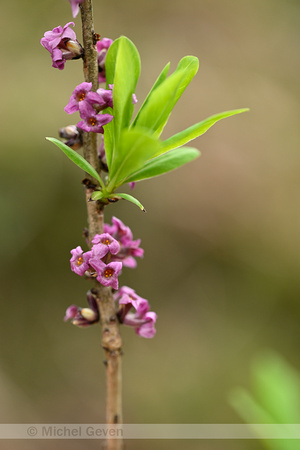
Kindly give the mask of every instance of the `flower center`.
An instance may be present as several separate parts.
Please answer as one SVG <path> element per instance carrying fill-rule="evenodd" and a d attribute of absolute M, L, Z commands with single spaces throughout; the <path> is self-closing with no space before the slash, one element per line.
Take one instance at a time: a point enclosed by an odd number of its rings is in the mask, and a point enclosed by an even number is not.
<path fill-rule="evenodd" d="M 77 265 L 79 266 L 83 264 L 84 261 L 82 256 L 80 256 L 77 261 Z"/>
<path fill-rule="evenodd" d="M 113 276 L 114 272 L 114 270 L 110 268 L 109 268 L 105 270 L 104 273 L 105 278 L 109 278 Z"/>
<path fill-rule="evenodd" d="M 88 120 L 91 125 L 91 126 L 95 126 L 97 124 L 97 120 L 93 117 L 90 117 Z"/>
<path fill-rule="evenodd" d="M 108 246 L 109 244 L 110 246 L 110 243 L 109 239 L 103 239 L 102 242 L 103 244 Z"/>
<path fill-rule="evenodd" d="M 86 96 L 86 93 L 84 92 L 80 92 L 77 94 L 77 98 L 78 102 L 80 102 L 84 100 Z"/>

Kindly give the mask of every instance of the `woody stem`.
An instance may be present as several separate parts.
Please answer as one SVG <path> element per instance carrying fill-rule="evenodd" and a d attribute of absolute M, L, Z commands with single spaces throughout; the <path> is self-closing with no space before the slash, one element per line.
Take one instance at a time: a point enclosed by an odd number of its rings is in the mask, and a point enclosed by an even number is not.
<path fill-rule="evenodd" d="M 100 283 L 96 282 L 95 288 L 92 290 L 97 302 L 100 315 L 100 322 L 102 329 L 102 346 L 104 350 L 106 371 L 106 386 L 107 390 L 106 399 L 106 424 L 118 424 L 122 423 L 122 404 L 121 391 L 122 383 L 121 366 L 122 344 L 111 287 L 103 287 Z M 92 0 L 85 0 L 80 4 L 84 52 L 83 68 L 85 81 L 92 82 L 92 90 L 96 91 L 98 87 L 98 75 L 97 52 L 94 36 L 93 11 Z M 86 197 L 89 232 L 89 243 L 96 234 L 102 234 L 104 230 L 104 206 L 97 202 L 89 200 L 93 191 L 93 185 L 94 181 L 89 176 L 91 183 L 86 183 Z M 99 160 L 97 154 L 97 133 L 84 133 L 83 137 L 84 153 L 84 157 L 100 174 Z M 121 450 L 123 447 L 123 440 L 107 438 L 106 447 L 107 450 Z"/>

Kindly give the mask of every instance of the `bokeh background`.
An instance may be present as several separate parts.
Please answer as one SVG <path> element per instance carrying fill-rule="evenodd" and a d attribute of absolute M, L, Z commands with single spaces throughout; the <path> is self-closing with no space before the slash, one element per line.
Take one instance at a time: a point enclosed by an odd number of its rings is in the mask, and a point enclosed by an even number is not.
<path fill-rule="evenodd" d="M 135 238 L 141 237 L 145 255 L 136 270 L 124 269 L 121 281 L 149 300 L 153 309 L 158 313 L 157 334 L 153 340 L 144 340 L 134 335 L 133 329 L 124 329 L 124 418 L 126 423 L 244 423 L 230 402 L 230 393 L 237 385 L 252 390 L 251 366 L 254 357 L 266 348 L 271 349 L 300 372 L 299 348 L 300 332 L 300 244 L 299 65 L 299 30 L 300 4 L 298 0 L 172 0 L 125 0 L 94 1 L 96 32 L 114 39 L 123 34 L 133 40 L 141 54 L 142 75 L 136 92 L 140 105 L 164 64 L 170 61 L 173 70 L 181 57 L 191 53 L 200 59 L 200 70 L 175 109 L 164 132 L 166 137 L 215 113 L 248 106 L 252 111 L 222 121 L 193 143 L 203 152 L 201 158 L 179 170 L 136 186 L 135 193 L 148 210 L 145 215 L 130 203 L 120 202 L 106 209 L 107 222 L 113 214 L 132 227 Z M 57 130 L 77 119 L 66 114 L 63 110 L 75 85 L 83 81 L 80 60 L 67 63 L 64 72 L 51 68 L 50 56 L 39 44 L 44 31 L 72 20 L 68 0 L 12 0 L 1 5 L 1 176 L 1 224 L 0 405 L 0 422 L 8 423 L 100 423 L 104 421 L 104 371 L 99 328 L 79 329 L 63 322 L 64 311 L 71 302 L 84 306 L 88 284 L 69 270 L 70 249 L 83 244 L 82 231 L 87 224 L 81 173 L 52 145 L 44 140 L 44 136 L 57 136 Z M 260 441 L 132 441 L 127 444 L 128 449 L 217 449 L 262 449 Z M 51 449 L 58 445 L 55 441 L 2 441 L 2 449 Z M 58 443 L 66 449 L 99 448 L 99 441 L 67 441 Z M 80 21 L 77 17 L 75 30 L 80 37 Z"/>

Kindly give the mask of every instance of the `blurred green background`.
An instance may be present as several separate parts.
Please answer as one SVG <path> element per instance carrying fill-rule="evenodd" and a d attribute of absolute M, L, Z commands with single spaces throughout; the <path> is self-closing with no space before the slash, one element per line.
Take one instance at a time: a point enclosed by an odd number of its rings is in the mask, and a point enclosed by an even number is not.
<path fill-rule="evenodd" d="M 250 361 L 264 348 L 272 348 L 299 371 L 300 311 L 300 241 L 299 68 L 299 30 L 300 0 L 178 0 L 168 1 L 124 0 L 94 1 L 96 33 L 115 39 L 122 33 L 134 41 L 142 57 L 142 73 L 136 94 L 141 103 L 163 66 L 169 61 L 173 70 L 181 57 L 191 53 L 200 59 L 200 71 L 176 107 L 164 133 L 166 137 L 212 114 L 233 108 L 250 107 L 250 112 L 223 121 L 193 143 L 203 154 L 196 162 L 165 176 L 138 184 L 134 192 L 148 210 L 146 215 L 129 203 L 121 202 L 106 208 L 106 220 L 115 215 L 132 227 L 135 238 L 141 237 L 145 255 L 136 270 L 124 269 L 121 281 L 149 300 L 153 309 L 158 313 L 157 334 L 153 340 L 143 340 L 124 326 L 124 420 L 128 423 L 243 423 L 242 419 L 229 403 L 229 392 L 239 385 L 251 390 Z M 52 145 L 44 140 L 45 136 L 57 136 L 57 129 L 78 120 L 63 112 L 73 88 L 83 80 L 80 60 L 67 63 L 64 72 L 51 68 L 51 57 L 38 43 L 45 31 L 72 20 L 68 0 L 12 0 L 2 4 L 0 33 L 2 70 L 1 115 L 1 232 L 0 399 L 1 423 L 100 423 L 104 421 L 104 371 L 99 328 L 79 329 L 63 322 L 64 309 L 71 303 L 86 306 L 85 294 L 90 285 L 69 270 L 70 249 L 83 244 L 82 229 L 87 225 L 81 172 Z M 127 449 L 183 449 L 227 450 L 264 448 L 259 441 L 129 441 Z M 51 449 L 58 445 L 53 441 L 2 441 L 2 449 Z M 97 441 L 67 441 L 59 443 L 66 449 L 100 448 Z M 80 21 L 77 17 L 75 29 L 80 39 Z"/>

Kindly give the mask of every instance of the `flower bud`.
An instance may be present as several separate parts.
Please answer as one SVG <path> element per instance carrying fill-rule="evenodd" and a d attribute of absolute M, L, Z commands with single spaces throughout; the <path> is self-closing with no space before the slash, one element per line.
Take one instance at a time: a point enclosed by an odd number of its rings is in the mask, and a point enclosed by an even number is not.
<path fill-rule="evenodd" d="M 82 317 L 87 320 L 87 321 L 92 322 L 96 321 L 98 318 L 98 314 L 96 312 L 89 308 L 82 308 L 80 312 Z"/>
<path fill-rule="evenodd" d="M 87 291 L 87 300 L 89 304 L 90 308 L 82 308 L 75 305 L 71 305 L 71 306 L 67 308 L 64 319 L 66 321 L 70 320 L 73 325 L 80 327 L 86 327 L 91 325 L 99 321 L 99 313 L 96 299 L 95 298 L 91 291 Z"/>
<path fill-rule="evenodd" d="M 82 135 L 82 130 L 78 129 L 76 125 L 70 125 L 68 126 L 60 129 L 59 132 L 59 136 L 64 139 L 67 139 L 67 142 L 64 143 L 67 145 L 74 150 L 77 150 L 81 148 L 83 144 Z"/>
<path fill-rule="evenodd" d="M 72 54 L 72 58 L 65 58 L 68 59 L 77 59 L 82 57 L 83 53 L 83 49 L 80 43 L 76 40 L 70 40 L 72 39 L 65 41 L 65 45 L 68 51 Z"/>
<path fill-rule="evenodd" d="M 61 138 L 68 139 L 74 138 L 78 136 L 79 135 L 79 131 L 76 126 L 77 125 L 69 125 L 69 126 L 61 128 L 59 131 L 59 135 Z"/>

